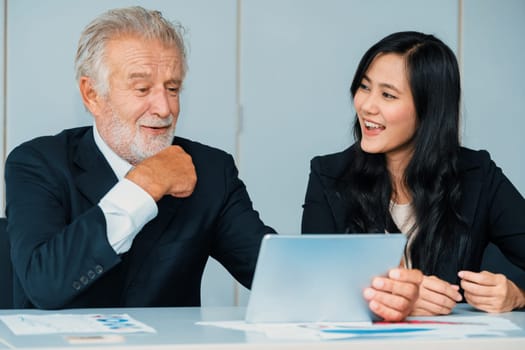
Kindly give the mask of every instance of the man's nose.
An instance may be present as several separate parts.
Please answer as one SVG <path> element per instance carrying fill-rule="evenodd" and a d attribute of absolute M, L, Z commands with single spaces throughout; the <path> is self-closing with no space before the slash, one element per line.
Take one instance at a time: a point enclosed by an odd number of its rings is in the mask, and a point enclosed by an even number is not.
<path fill-rule="evenodd" d="M 158 116 L 162 118 L 168 117 L 171 113 L 169 105 L 167 90 L 163 89 L 159 89 L 152 94 L 151 96 L 150 113 Z"/>

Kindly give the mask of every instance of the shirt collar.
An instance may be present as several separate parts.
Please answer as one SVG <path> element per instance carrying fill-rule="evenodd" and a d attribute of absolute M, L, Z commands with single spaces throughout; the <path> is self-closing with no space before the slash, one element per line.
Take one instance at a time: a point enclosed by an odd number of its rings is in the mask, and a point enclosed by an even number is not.
<path fill-rule="evenodd" d="M 117 155 L 107 144 L 102 138 L 97 130 L 96 123 L 94 123 L 93 128 L 93 132 L 95 143 L 107 161 L 119 180 L 125 177 L 126 174 L 132 169 L 132 165 Z"/>

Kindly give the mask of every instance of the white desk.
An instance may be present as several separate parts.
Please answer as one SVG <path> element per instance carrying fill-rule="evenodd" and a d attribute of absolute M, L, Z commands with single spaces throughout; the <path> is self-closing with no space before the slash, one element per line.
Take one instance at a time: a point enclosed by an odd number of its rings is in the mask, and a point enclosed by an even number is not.
<path fill-rule="evenodd" d="M 211 326 L 195 325 L 196 321 L 211 321 L 240 320 L 244 318 L 245 308 L 226 307 L 228 308 L 143 308 L 121 309 L 80 309 L 59 311 L 67 314 L 120 313 L 127 313 L 134 318 L 156 329 L 156 334 L 145 333 L 124 335 L 124 342 L 112 344 L 90 344 L 70 345 L 63 334 L 45 335 L 15 336 L 4 323 L 0 321 L 0 338 L 5 342 L 0 345 L 0 349 L 18 348 L 25 349 L 105 349 L 267 349 L 385 349 L 423 349 L 427 350 L 460 349 L 521 349 L 525 349 L 525 311 L 520 311 L 498 315 L 514 322 L 521 330 L 509 331 L 506 337 L 481 337 L 462 339 L 435 339 L 385 338 L 313 341 L 281 340 L 269 339 L 263 333 L 238 331 Z M 0 314 L 37 314 L 56 313 L 56 311 L 24 310 L 0 310 Z M 480 315 L 461 305 L 455 313 L 468 316 Z"/>

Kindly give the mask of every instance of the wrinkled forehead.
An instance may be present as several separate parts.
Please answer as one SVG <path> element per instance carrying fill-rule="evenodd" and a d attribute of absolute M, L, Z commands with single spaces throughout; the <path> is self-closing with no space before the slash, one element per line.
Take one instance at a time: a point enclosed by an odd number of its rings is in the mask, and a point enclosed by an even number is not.
<path fill-rule="evenodd" d="M 182 79 L 183 60 L 181 52 L 176 45 L 167 45 L 159 41 L 153 40 L 149 40 L 133 37 L 123 37 L 109 41 L 106 48 L 106 62 L 111 73 L 120 75 L 121 78 L 131 79 L 132 78 L 144 78 L 159 75 L 168 76 L 172 74 L 173 78 Z"/>

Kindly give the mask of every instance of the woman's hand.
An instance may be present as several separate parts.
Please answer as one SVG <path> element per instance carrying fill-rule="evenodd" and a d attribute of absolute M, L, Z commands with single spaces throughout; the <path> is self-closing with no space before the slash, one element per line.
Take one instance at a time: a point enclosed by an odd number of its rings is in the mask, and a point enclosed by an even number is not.
<path fill-rule="evenodd" d="M 423 275 L 419 270 L 413 269 L 396 268 L 389 271 L 387 277 L 377 277 L 373 279 L 371 287 L 365 289 L 363 295 L 369 304 L 369 308 L 377 315 L 387 321 L 400 321 L 404 319 L 409 315 L 413 308 L 414 304 L 418 298 L 419 288 Z"/>
<path fill-rule="evenodd" d="M 478 273 L 469 271 L 461 271 L 457 274 L 461 279 L 461 287 L 464 291 L 464 297 L 468 303 L 477 309 L 492 313 L 508 312 L 518 308 L 525 308 L 525 291 L 516 286 L 511 280 L 507 279 L 505 275 L 501 274 L 495 274 L 487 271 L 483 271 Z"/>
<path fill-rule="evenodd" d="M 419 291 L 419 297 L 415 304 L 411 315 L 416 316 L 445 315 L 450 314 L 452 310 L 462 299 L 458 285 L 453 285 L 435 276 L 424 276 Z"/>

